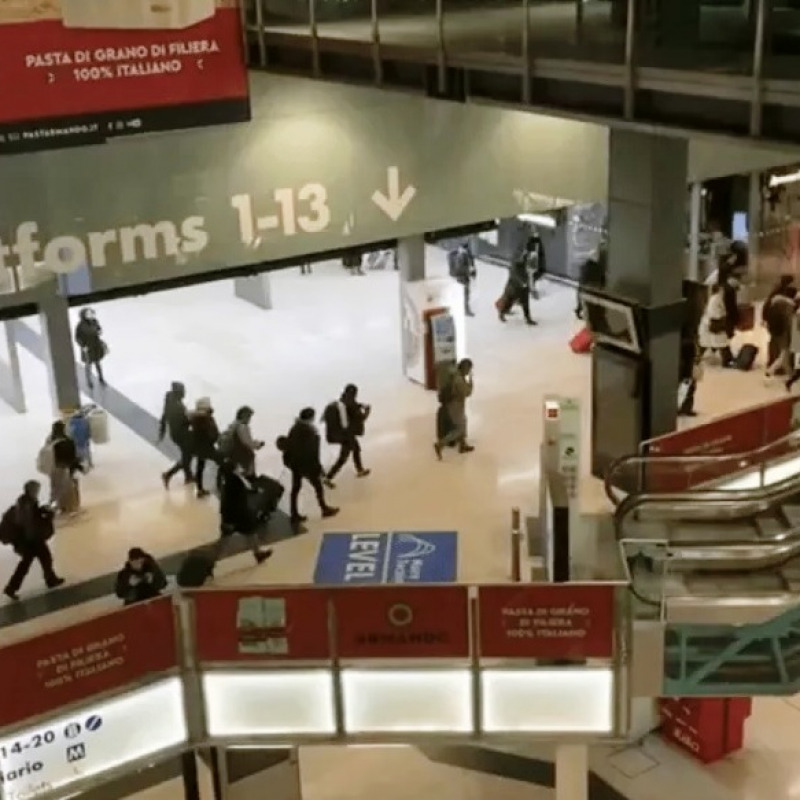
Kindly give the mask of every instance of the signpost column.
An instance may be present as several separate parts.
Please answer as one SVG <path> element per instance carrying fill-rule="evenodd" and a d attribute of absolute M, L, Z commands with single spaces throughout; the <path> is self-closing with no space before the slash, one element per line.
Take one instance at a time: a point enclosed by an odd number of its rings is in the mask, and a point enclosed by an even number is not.
<path fill-rule="evenodd" d="M 555 760 L 555 794 L 556 800 L 589 800 L 588 790 L 589 768 L 588 763 L 588 747 L 584 745 L 565 744 L 557 746 Z"/>
<path fill-rule="evenodd" d="M 41 325 L 45 346 L 44 357 L 47 368 L 52 401 L 56 416 L 62 409 L 72 409 L 80 407 L 80 393 L 76 371 L 76 361 L 67 300 L 53 292 L 44 293 L 39 303 Z"/>

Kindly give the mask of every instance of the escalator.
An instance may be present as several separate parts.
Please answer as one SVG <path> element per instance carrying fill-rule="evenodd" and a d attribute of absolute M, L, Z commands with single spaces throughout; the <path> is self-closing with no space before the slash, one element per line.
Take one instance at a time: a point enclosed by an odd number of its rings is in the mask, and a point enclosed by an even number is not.
<path fill-rule="evenodd" d="M 653 587 L 661 595 L 682 593 L 720 597 L 741 594 L 800 591 L 800 435 L 794 433 L 753 452 L 707 456 L 630 456 L 613 463 L 605 478 L 606 494 L 615 507 L 614 527 L 634 584 L 644 602 L 654 602 Z"/>
<path fill-rule="evenodd" d="M 795 694 L 800 689 L 800 434 L 795 433 L 754 452 L 719 456 L 631 456 L 613 463 L 606 477 L 606 492 L 614 507 L 614 531 L 629 573 L 632 593 L 643 613 L 637 617 L 664 621 L 664 690 L 667 695 Z"/>

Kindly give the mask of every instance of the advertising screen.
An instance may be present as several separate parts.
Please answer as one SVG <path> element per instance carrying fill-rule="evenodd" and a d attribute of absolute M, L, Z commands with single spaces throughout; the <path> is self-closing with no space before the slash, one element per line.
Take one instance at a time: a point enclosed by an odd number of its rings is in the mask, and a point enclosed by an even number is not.
<path fill-rule="evenodd" d="M 0 700 L 0 728 L 53 712 L 65 706 L 80 703 L 94 696 L 107 693 L 178 667 L 173 607 L 169 597 L 151 602 L 134 606 L 7 646 L 0 650 L 0 684 L 3 688 Z"/>
<path fill-rule="evenodd" d="M 250 112 L 238 0 L 1 0 L 0 5 L 0 71 L 4 93 L 0 105 L 0 154 L 102 142 L 113 136 L 249 120 Z"/>
<path fill-rule="evenodd" d="M 28 800 L 40 794 L 68 787 L 78 781 L 184 744 L 187 737 L 181 680 L 175 676 L 108 701 L 95 704 L 36 726 L 20 730 L 12 735 L 0 738 L 0 799 L 5 800 Z"/>

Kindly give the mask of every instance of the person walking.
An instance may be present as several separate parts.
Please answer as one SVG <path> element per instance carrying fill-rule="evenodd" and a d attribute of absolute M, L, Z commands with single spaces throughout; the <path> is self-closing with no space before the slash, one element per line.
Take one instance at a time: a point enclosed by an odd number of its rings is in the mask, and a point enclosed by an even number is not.
<path fill-rule="evenodd" d="M 722 360 L 723 367 L 734 367 L 734 358 L 730 347 L 729 326 L 727 318 L 722 286 L 716 284 L 711 290 L 698 330 L 699 351 L 701 356 L 707 351 L 718 352 Z"/>
<path fill-rule="evenodd" d="M 330 403 L 324 413 L 324 421 L 326 428 L 326 438 L 328 443 L 338 445 L 340 449 L 337 460 L 329 470 L 324 480 L 327 488 L 335 488 L 333 482 L 336 476 L 352 455 L 357 477 L 362 478 L 370 475 L 370 470 L 364 468 L 361 456 L 362 452 L 359 440 L 365 433 L 365 423 L 371 412 L 370 406 L 358 402 L 358 387 L 353 384 L 347 384 L 338 402 Z"/>
<path fill-rule="evenodd" d="M 520 303 L 526 323 L 531 326 L 537 324 L 532 318 L 530 312 L 530 272 L 528 267 L 527 248 L 512 261 L 507 282 L 498 309 L 499 318 L 501 322 L 506 322 L 506 316 L 516 303 Z"/>
<path fill-rule="evenodd" d="M 126 563 L 122 569 L 118 572 L 115 583 L 115 594 L 126 606 L 156 598 L 162 593 L 167 586 L 167 579 L 163 571 L 153 556 L 139 547 L 134 547 L 129 550 Z"/>
<path fill-rule="evenodd" d="M 171 440 L 179 450 L 179 458 L 172 467 L 161 475 L 164 486 L 168 490 L 171 479 L 179 472 L 183 472 L 185 484 L 191 484 L 194 480 L 191 469 L 192 449 L 190 419 L 185 404 L 185 387 L 183 383 L 174 381 L 165 396 L 162 414 L 159 424 L 158 440 L 159 444 L 168 432 Z"/>
<path fill-rule="evenodd" d="M 251 500 L 256 489 L 251 482 L 251 476 L 247 474 L 242 466 L 227 460 L 220 468 L 220 537 L 214 548 L 213 564 L 230 548 L 233 535 L 240 534 L 249 540 L 254 558 L 257 564 L 261 564 L 272 555 L 273 551 L 262 543 L 260 534 L 264 528 L 265 522 L 254 508 Z"/>
<path fill-rule="evenodd" d="M 466 316 L 474 316 L 471 306 L 471 285 L 477 274 L 474 259 L 467 243 L 463 242 L 457 248 L 448 254 L 448 265 L 451 276 L 463 286 L 464 308 Z"/>
<path fill-rule="evenodd" d="M 62 513 L 69 514 L 77 513 L 80 505 L 79 492 L 75 476 L 77 472 L 83 472 L 84 468 L 79 459 L 75 443 L 67 434 L 66 423 L 62 420 L 57 420 L 52 426 L 50 435 L 47 440 L 43 449 L 47 456 L 44 460 L 50 462 L 42 471 L 49 471 L 50 485 L 50 504 Z"/>
<path fill-rule="evenodd" d="M 64 584 L 64 579 L 58 576 L 54 569 L 53 558 L 48 543 L 54 532 L 53 510 L 41 505 L 39 501 L 41 485 L 38 481 L 32 480 L 24 484 L 23 492 L 14 505 L 6 511 L 0 524 L 3 529 L 2 540 L 8 542 L 20 557 L 20 561 L 4 589 L 4 594 L 13 601 L 19 600 L 18 593 L 34 561 L 38 559 L 46 585 L 50 590 Z"/>
<path fill-rule="evenodd" d="M 205 397 L 196 401 L 195 409 L 190 418 L 191 432 L 191 452 L 195 460 L 195 472 L 194 476 L 198 498 L 203 498 L 209 496 L 210 492 L 204 488 L 204 475 L 207 462 L 211 461 L 217 464 L 221 461 L 217 448 L 217 444 L 220 434 L 214 415 L 213 407 L 209 398 Z"/>
<path fill-rule="evenodd" d="M 90 389 L 94 388 L 92 373 L 94 367 L 100 385 L 105 388 L 106 384 L 101 363 L 108 353 L 108 348 L 102 337 L 102 328 L 92 308 L 86 308 L 81 310 L 78 323 L 75 330 L 75 340 L 80 350 L 81 358 L 84 365 L 86 382 Z"/>
<path fill-rule="evenodd" d="M 472 452 L 475 448 L 467 443 L 467 426 L 466 401 L 472 394 L 474 389 L 473 372 L 473 362 L 469 359 L 463 359 L 444 377 L 439 393 L 439 402 L 444 406 L 449 424 L 449 431 L 435 442 L 434 447 L 437 458 L 441 461 L 443 448 L 454 443 L 458 445 L 458 449 L 460 453 Z"/>
<path fill-rule="evenodd" d="M 679 360 L 678 416 L 695 417 L 694 403 L 698 382 L 702 375 L 702 369 L 698 363 L 697 345 L 693 336 L 683 336 L 681 340 Z"/>
<path fill-rule="evenodd" d="M 304 481 L 308 482 L 314 490 L 323 518 L 328 518 L 337 515 L 340 510 L 327 504 L 323 484 L 324 473 L 320 456 L 321 440 L 315 424 L 315 412 L 313 408 L 303 408 L 286 437 L 282 437 L 278 444 L 282 447 L 284 464 L 291 472 L 290 515 L 292 523 L 297 525 L 308 520 L 299 510 L 299 495 Z"/>
<path fill-rule="evenodd" d="M 220 439 L 219 453 L 223 459 L 230 461 L 233 465 L 241 467 L 245 475 L 252 477 L 256 476 L 256 453 L 264 447 L 264 441 L 255 439 L 252 434 L 251 427 L 251 422 L 255 412 L 250 406 L 243 406 L 237 410 L 234 422 L 227 428 Z"/>

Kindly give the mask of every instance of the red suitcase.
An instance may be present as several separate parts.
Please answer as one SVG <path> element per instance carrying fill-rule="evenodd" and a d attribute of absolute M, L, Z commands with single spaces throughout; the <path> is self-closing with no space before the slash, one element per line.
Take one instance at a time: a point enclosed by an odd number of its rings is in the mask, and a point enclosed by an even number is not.
<path fill-rule="evenodd" d="M 593 341 L 591 333 L 588 328 L 584 328 L 572 337 L 572 338 L 569 342 L 569 346 L 573 353 L 580 354 L 585 354 L 590 352 Z"/>
<path fill-rule="evenodd" d="M 753 330 L 755 326 L 755 306 L 751 303 L 741 304 L 738 307 L 738 316 L 737 329 L 740 331 L 745 332 Z"/>

